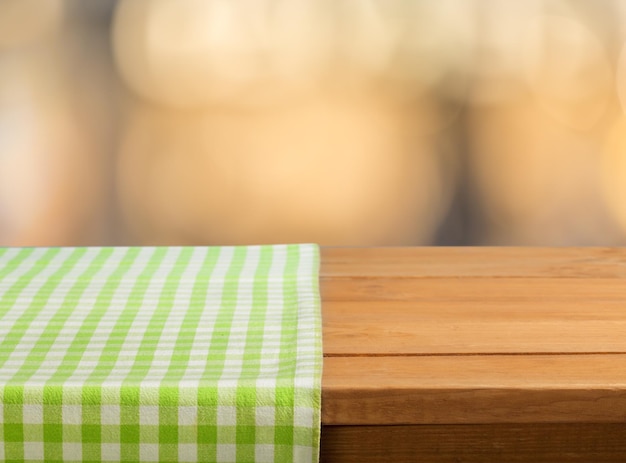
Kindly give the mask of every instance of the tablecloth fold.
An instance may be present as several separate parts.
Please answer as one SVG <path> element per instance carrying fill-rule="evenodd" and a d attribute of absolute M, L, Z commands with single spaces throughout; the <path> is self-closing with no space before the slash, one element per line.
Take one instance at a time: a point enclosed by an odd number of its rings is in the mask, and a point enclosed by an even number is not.
<path fill-rule="evenodd" d="M 294 245 L 207 247 L 0 248 L 0 462 L 77 462 L 81 461 L 162 462 L 314 462 L 319 459 L 320 405 L 322 357 L 320 301 L 318 286 L 319 252 L 315 244 Z"/>

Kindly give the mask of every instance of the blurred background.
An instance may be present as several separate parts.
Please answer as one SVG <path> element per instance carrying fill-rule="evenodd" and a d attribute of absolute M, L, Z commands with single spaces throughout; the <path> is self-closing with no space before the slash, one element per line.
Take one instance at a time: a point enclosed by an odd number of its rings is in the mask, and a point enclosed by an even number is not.
<path fill-rule="evenodd" d="M 137 0 L 0 0 L 0 245 L 215 245 L 290 242 L 313 242 L 330 245 L 626 245 L 626 3 L 622 0 Z"/>

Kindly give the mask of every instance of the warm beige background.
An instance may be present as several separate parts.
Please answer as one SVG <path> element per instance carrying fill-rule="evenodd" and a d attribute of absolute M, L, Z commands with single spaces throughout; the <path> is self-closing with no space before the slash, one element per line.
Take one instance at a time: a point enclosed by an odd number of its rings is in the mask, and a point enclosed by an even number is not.
<path fill-rule="evenodd" d="M 626 46 L 626 8 L 621 0 L 260 0 L 3 0 L 0 4 L 0 245 L 225 244 L 307 241 L 330 245 L 518 244 L 523 245 L 623 245 L 626 241 Z"/>

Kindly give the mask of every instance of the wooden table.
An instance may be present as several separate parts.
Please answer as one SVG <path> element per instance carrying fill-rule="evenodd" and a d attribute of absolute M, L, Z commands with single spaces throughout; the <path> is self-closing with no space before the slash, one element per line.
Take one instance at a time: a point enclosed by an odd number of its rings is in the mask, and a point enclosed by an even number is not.
<path fill-rule="evenodd" d="M 324 326 L 324 359 L 321 457 L 323 462 L 464 462 L 487 461 L 512 462 L 626 462 L 626 249 L 604 248 L 326 248 L 322 250 L 321 289 Z"/>

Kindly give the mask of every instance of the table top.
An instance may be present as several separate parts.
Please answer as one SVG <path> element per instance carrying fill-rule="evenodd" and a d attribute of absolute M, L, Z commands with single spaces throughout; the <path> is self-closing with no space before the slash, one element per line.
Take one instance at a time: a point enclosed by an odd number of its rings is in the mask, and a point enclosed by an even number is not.
<path fill-rule="evenodd" d="M 324 369 L 322 385 L 322 423 L 326 425 L 545 423 L 614 423 L 626 421 L 626 249 L 612 248 L 322 248 L 320 280 L 324 341 Z"/>

